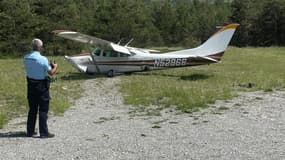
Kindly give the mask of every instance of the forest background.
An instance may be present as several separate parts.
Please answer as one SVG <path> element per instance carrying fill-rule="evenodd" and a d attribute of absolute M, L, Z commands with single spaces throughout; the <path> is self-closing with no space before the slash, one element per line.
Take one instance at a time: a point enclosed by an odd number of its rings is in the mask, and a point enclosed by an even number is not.
<path fill-rule="evenodd" d="M 91 35 L 114 42 L 126 43 L 133 38 L 132 46 L 141 47 L 168 46 L 182 46 L 188 48 L 197 46 L 208 38 L 215 31 L 217 26 L 233 22 L 241 24 L 231 43 L 236 46 L 285 46 L 285 0 L 176 0 L 0 0 L 0 57 L 11 56 L 19 56 L 30 50 L 30 44 L 32 39 L 36 37 L 42 39 L 45 43 L 45 55 L 55 55 L 72 54 L 80 52 L 85 49 L 81 44 L 55 37 L 51 32 L 59 29 L 76 31 Z"/>

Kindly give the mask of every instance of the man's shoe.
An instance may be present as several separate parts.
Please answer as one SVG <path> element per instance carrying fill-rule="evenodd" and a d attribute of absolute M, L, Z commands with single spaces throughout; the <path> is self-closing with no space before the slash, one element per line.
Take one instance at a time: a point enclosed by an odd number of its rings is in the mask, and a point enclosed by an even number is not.
<path fill-rule="evenodd" d="M 37 134 L 37 132 L 32 133 L 34 134 L 27 133 L 27 135 L 25 136 L 30 137 L 35 137 Z"/>
<path fill-rule="evenodd" d="M 40 135 L 40 138 L 52 138 L 56 135 L 55 134 L 49 133 L 46 135 Z"/>

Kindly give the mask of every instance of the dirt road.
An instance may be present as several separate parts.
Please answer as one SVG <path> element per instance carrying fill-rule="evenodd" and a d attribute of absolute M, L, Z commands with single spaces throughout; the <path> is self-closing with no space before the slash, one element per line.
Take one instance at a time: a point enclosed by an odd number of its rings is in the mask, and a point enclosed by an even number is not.
<path fill-rule="evenodd" d="M 177 114 L 174 112 L 163 111 L 161 116 L 133 116 L 129 113 L 131 106 L 127 106 L 123 104 L 123 99 L 116 86 L 120 81 L 120 77 L 115 77 L 100 82 L 95 79 L 87 80 L 84 84 L 85 91 L 82 98 L 78 99 L 72 107 L 61 117 L 50 117 L 49 122 L 49 127 L 51 132 L 56 134 L 56 137 L 51 139 L 29 138 L 24 137 L 25 125 L 26 117 L 19 118 L 12 121 L 5 128 L 0 130 L 0 160 L 17 160 L 21 159 L 38 160 L 69 160 L 74 159 L 91 160 L 96 159 L 100 160 L 107 159 L 151 159 L 155 160 L 162 159 L 183 159 L 204 160 L 209 159 L 224 160 L 241 159 L 278 160 L 285 159 L 285 92 L 283 91 L 246 93 L 232 100 L 226 101 L 218 101 L 211 107 L 200 112 L 189 114 Z"/>

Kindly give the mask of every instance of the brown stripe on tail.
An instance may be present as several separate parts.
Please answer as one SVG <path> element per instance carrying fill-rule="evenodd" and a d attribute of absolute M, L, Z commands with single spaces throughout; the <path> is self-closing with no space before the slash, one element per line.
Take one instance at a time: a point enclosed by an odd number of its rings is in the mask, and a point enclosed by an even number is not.
<path fill-rule="evenodd" d="M 224 53 L 225 52 L 223 52 L 219 53 L 206 56 L 213 59 L 214 59 L 218 61 L 220 61 L 221 60 Z"/>

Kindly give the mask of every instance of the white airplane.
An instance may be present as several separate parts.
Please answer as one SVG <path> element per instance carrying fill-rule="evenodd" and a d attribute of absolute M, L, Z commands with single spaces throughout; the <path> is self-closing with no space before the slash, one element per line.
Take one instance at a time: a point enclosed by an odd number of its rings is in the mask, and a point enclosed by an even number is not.
<path fill-rule="evenodd" d="M 123 46 L 118 44 L 94 37 L 76 32 L 63 30 L 56 30 L 52 32 L 57 36 L 76 41 L 96 46 L 97 48 L 90 53 L 71 56 L 65 56 L 65 59 L 81 72 L 105 74 L 109 77 L 113 76 L 117 73 L 131 72 L 144 71 L 169 68 L 201 65 L 219 62 L 223 55 L 235 31 L 239 24 L 234 23 L 222 27 L 203 44 L 195 48 L 176 51 L 165 53 L 154 53 L 159 51 L 154 50 L 131 47 L 127 45 Z"/>

